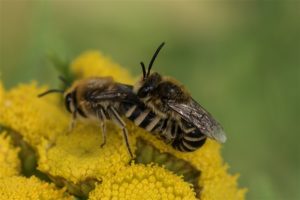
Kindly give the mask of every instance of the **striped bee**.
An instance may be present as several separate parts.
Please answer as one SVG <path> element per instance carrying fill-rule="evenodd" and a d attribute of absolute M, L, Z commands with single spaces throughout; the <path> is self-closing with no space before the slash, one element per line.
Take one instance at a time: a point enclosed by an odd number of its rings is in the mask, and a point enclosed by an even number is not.
<path fill-rule="evenodd" d="M 175 80 L 171 78 L 163 76 L 155 72 L 151 73 L 151 69 L 156 58 L 164 43 L 162 43 L 155 52 L 148 66 L 147 71 L 143 61 L 141 64 L 143 75 L 142 77 L 134 87 L 134 92 L 137 96 L 145 105 L 143 108 L 134 105 L 125 112 L 126 117 L 132 120 L 136 125 L 141 127 L 152 133 L 157 134 L 167 143 L 171 144 L 176 149 L 180 151 L 187 152 L 194 151 L 202 146 L 205 142 L 207 137 L 214 139 L 222 143 L 226 141 L 226 136 L 220 124 L 213 118 L 211 114 L 195 101 L 183 86 Z"/>
<path fill-rule="evenodd" d="M 99 121 L 102 129 L 102 141 L 101 148 L 106 144 L 106 120 L 112 120 L 116 125 L 122 129 L 126 145 L 131 157 L 134 158 L 129 144 L 128 136 L 128 132 L 126 128 L 126 124 L 121 117 L 127 110 L 125 109 L 134 106 L 139 105 L 139 102 L 136 96 L 132 90 L 132 86 L 127 85 L 115 82 L 112 77 L 95 77 L 81 80 L 74 82 L 70 88 L 65 91 L 61 90 L 53 89 L 46 91 L 38 96 L 41 97 L 50 93 L 57 92 L 64 94 L 65 104 L 66 109 L 72 114 L 71 129 L 74 127 L 75 121 L 77 118 L 79 116 L 83 118 L 93 119 Z"/>

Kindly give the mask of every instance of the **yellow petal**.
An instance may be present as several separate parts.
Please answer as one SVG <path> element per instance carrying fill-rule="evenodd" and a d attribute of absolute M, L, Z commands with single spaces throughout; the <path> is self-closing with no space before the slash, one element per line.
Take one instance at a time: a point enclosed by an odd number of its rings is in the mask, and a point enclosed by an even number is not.
<path fill-rule="evenodd" d="M 102 184 L 99 184 L 94 191 L 90 193 L 89 200 L 105 199 L 126 200 L 161 199 L 174 199 L 191 200 L 196 199 L 195 194 L 192 189 L 190 185 L 182 180 L 182 178 L 175 175 L 161 167 L 148 165 L 149 166 L 139 165 L 132 165 L 120 171 L 113 176 L 105 178 Z"/>
<path fill-rule="evenodd" d="M 6 132 L 1 132 L 0 135 L 0 179 L 6 177 L 12 176 L 14 175 L 18 175 L 20 171 L 20 161 L 18 157 L 19 149 L 19 148 L 14 147 L 11 143 L 12 141 L 9 135 L 8 136 Z"/>
<path fill-rule="evenodd" d="M 25 178 L 26 177 L 14 176 L 13 177 L 9 177 L 1 179 L 0 180 L 0 195 L 1 193 L 0 199 L 4 199 L 9 200 L 7 199 L 20 200 L 68 200 L 75 199 L 70 196 L 66 194 L 64 190 L 58 189 L 52 184 L 50 184 L 41 181 L 35 177 Z"/>

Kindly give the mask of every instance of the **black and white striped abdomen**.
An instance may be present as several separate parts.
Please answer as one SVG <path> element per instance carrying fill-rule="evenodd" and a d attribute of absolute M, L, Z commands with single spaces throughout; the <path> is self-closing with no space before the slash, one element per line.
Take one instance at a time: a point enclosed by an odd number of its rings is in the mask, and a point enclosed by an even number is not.
<path fill-rule="evenodd" d="M 202 133 L 201 134 L 200 130 L 195 128 L 191 131 L 187 133 L 182 130 L 183 129 L 178 129 L 178 131 L 177 136 L 172 144 L 173 148 L 174 148 L 177 150 L 185 152 L 191 152 L 196 150 L 200 148 L 205 142 L 207 137 Z"/>
<path fill-rule="evenodd" d="M 206 140 L 206 136 L 202 133 L 201 133 L 199 129 L 193 128 L 191 125 L 184 121 L 181 123 L 185 126 L 187 130 L 183 130 L 176 121 L 169 119 L 163 119 L 157 115 L 148 108 L 142 105 L 142 106 L 125 104 L 123 105 L 124 109 L 124 113 L 125 117 L 132 121 L 136 125 L 144 129 L 153 134 L 158 136 L 166 142 L 171 144 L 173 148 L 180 151 L 187 152 L 191 152 L 196 150 L 204 144 Z"/>
<path fill-rule="evenodd" d="M 131 120 L 135 125 L 140 127 L 148 131 L 149 132 L 153 132 L 158 127 L 162 125 L 163 120 L 149 109 L 143 106 L 131 105 L 125 112 L 125 117 Z"/>

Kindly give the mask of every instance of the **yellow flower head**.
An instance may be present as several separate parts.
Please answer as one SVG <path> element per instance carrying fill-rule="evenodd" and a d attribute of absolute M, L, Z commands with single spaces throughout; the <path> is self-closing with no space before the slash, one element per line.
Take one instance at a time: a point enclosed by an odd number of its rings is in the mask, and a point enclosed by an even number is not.
<path fill-rule="evenodd" d="M 136 200 L 145 199 L 174 199 L 191 200 L 195 199 L 195 195 L 191 187 L 191 185 L 183 181 L 181 177 L 175 175 L 161 167 L 157 166 L 133 165 L 120 171 L 114 175 L 110 177 L 105 178 L 101 184 L 90 194 L 90 199 L 93 200 L 101 199 L 105 200 L 112 199 Z"/>
<path fill-rule="evenodd" d="M 86 124 L 84 125 L 79 125 L 72 133 L 60 135 L 53 144 L 52 144 L 45 140 L 38 146 L 38 152 L 40 157 L 39 162 L 39 169 L 43 171 L 51 173 L 51 175 L 63 177 L 76 183 L 82 181 L 90 177 L 101 180 L 101 177 L 111 172 L 115 172 L 130 161 L 130 157 L 125 146 L 124 147 L 122 138 L 115 126 L 109 126 L 110 130 L 105 148 L 100 148 L 101 140 L 101 132 L 98 126 L 91 124 Z M 135 140 L 130 140 L 133 145 Z"/>
<path fill-rule="evenodd" d="M 76 59 L 73 62 L 71 66 L 71 70 L 76 76 L 77 77 L 84 78 L 98 76 L 111 76 L 113 77 L 115 81 L 125 83 L 133 83 L 133 80 L 131 76 L 125 68 L 123 68 L 119 65 L 114 62 L 108 57 L 105 56 L 101 53 L 97 51 L 90 51 L 85 53 L 84 53 Z"/>
<path fill-rule="evenodd" d="M 0 125 L 12 130 L 21 136 L 18 140 L 24 141 L 33 148 L 37 161 L 36 169 L 49 178 L 58 186 L 66 186 L 68 192 L 77 196 L 90 197 L 90 199 L 173 199 L 196 199 L 209 200 L 227 199 L 240 200 L 244 199 L 245 190 L 237 187 L 237 175 L 232 176 L 227 171 L 228 166 L 224 163 L 220 153 L 220 145 L 214 141 L 208 140 L 204 146 L 195 152 L 189 153 L 179 152 L 147 132 L 125 119 L 129 133 L 130 145 L 136 157 L 134 162 L 130 162 L 130 156 L 127 151 L 121 130 L 112 123 L 108 123 L 107 130 L 107 142 L 103 148 L 99 147 L 102 141 L 100 124 L 88 121 L 78 121 L 74 129 L 69 132 L 69 125 L 71 118 L 70 113 L 66 112 L 59 95 L 51 95 L 41 98 L 37 98 L 38 94 L 46 90 L 46 87 L 39 87 L 34 83 L 19 86 L 4 93 L 0 86 Z M 134 80 L 126 70 L 98 52 L 91 51 L 83 54 L 73 61 L 71 65 L 71 71 L 79 79 L 98 76 L 112 76 L 116 81 L 131 85 Z"/>
<path fill-rule="evenodd" d="M 4 94 L 4 90 L 1 80 L 0 83 L 0 104 L 3 99 Z"/>
<path fill-rule="evenodd" d="M 2 103 L 0 107 L 0 124 L 3 126 L 8 127 L 17 132 L 21 134 L 24 138 L 24 140 L 34 147 L 41 142 L 41 139 L 45 137 L 51 141 L 55 140 L 56 136 L 62 133 L 65 129 L 69 122 L 69 118 L 65 115 L 63 111 L 59 106 L 52 103 L 55 102 L 53 98 L 41 99 L 37 98 L 38 94 L 45 90 L 45 88 L 37 88 L 36 83 L 32 83 L 30 84 L 23 84 L 15 88 L 10 91 L 5 93 Z"/>
<path fill-rule="evenodd" d="M 102 149 L 100 146 L 101 142 L 101 132 L 98 126 L 91 124 L 80 124 L 70 134 L 62 133 L 52 145 L 48 140 L 44 140 L 38 147 L 38 152 L 39 158 L 38 165 L 38 169 L 54 177 L 61 177 L 69 181 L 68 186 L 75 184 L 79 184 L 83 187 L 90 187 L 78 192 L 74 191 L 75 194 L 83 194 L 87 195 L 89 188 L 93 190 L 94 182 L 101 182 L 103 177 L 110 173 L 115 173 L 127 164 L 128 164 L 131 158 L 127 151 L 126 147 L 123 143 L 123 137 L 117 132 L 119 131 L 116 127 L 109 125 L 110 134 L 107 137 L 107 144 Z M 135 145 L 134 137 L 131 137 L 130 143 Z M 86 181 L 88 181 L 88 185 L 93 184 L 90 186 L 84 186 Z"/>
<path fill-rule="evenodd" d="M 19 149 L 19 148 L 14 147 L 11 143 L 13 142 L 12 141 L 10 137 L 6 132 L 4 132 L 0 133 L 0 179 L 6 177 L 12 176 L 14 175 L 18 175 L 20 171 L 20 161 L 18 157 Z"/>
<path fill-rule="evenodd" d="M 12 177 L 11 177 L 0 179 L 0 195 L 1 193 L 0 199 L 7 200 L 9 199 L 18 200 L 69 200 L 73 199 L 71 196 L 65 193 L 65 190 L 60 190 L 56 188 L 53 184 L 46 183 L 41 181 L 35 177 L 25 178 L 26 177 L 14 176 Z"/>

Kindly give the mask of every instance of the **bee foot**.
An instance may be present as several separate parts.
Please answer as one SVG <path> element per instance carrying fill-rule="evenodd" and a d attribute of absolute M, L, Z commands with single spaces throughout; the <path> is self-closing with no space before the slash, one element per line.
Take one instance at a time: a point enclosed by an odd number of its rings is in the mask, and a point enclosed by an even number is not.
<path fill-rule="evenodd" d="M 106 143 L 102 143 L 100 146 L 102 149 L 104 147 Z"/>

